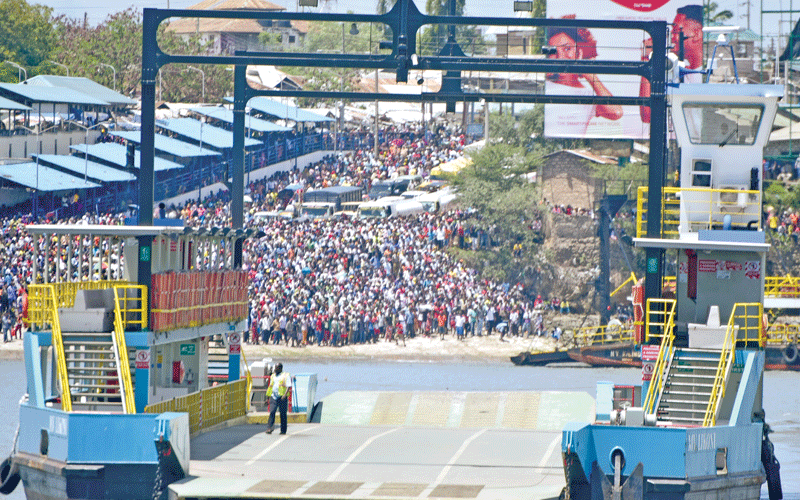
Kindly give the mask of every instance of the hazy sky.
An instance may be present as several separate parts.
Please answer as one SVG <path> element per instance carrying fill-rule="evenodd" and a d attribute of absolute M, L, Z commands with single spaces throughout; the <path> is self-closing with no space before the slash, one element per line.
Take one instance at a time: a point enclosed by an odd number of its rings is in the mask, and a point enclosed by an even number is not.
<path fill-rule="evenodd" d="M 105 0 L 27 0 L 31 3 L 38 3 L 52 7 L 56 15 L 63 14 L 80 19 L 87 12 L 90 23 L 95 24 L 102 21 L 109 14 L 123 10 L 129 6 L 134 6 L 141 10 L 145 8 L 186 8 L 199 2 L 201 0 L 123 0 L 116 2 Z M 466 8 L 469 15 L 513 16 L 513 0 L 466 0 Z M 319 10 L 326 9 L 331 12 L 374 13 L 378 0 L 320 0 Z M 782 22 L 781 15 L 770 15 L 764 17 L 764 34 L 773 36 L 778 33 L 779 25 L 782 33 L 787 34 L 797 20 L 784 13 Z M 731 10 L 736 16 L 729 24 L 736 24 L 746 27 L 747 0 L 716 0 L 721 9 Z M 759 17 L 761 0 L 751 0 L 751 30 L 760 31 L 761 21 Z M 764 0 L 764 8 L 772 10 L 789 9 L 790 2 L 794 1 L 797 9 L 797 0 Z M 296 10 L 296 0 L 271 0 L 272 2 L 283 6 L 290 10 Z M 425 0 L 415 0 L 421 11 L 424 11 Z"/>

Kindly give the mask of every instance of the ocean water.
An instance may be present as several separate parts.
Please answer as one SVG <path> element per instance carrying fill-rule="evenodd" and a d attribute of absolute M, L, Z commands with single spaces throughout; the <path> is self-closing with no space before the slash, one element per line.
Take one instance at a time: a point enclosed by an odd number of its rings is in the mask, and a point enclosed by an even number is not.
<path fill-rule="evenodd" d="M 580 365 L 541 367 L 515 366 L 511 363 L 450 362 L 446 363 L 402 361 L 395 362 L 379 361 L 375 362 L 363 361 L 302 362 L 289 360 L 285 364 L 285 370 L 292 374 L 305 373 L 316 373 L 318 377 L 318 400 L 339 390 L 389 391 L 410 390 L 497 391 L 534 390 L 583 391 L 593 395 L 597 380 L 608 380 L 620 384 L 635 384 L 641 381 L 641 369 L 613 368 L 591 368 Z M 800 500 L 800 403 L 800 372 L 766 372 L 764 379 L 764 405 L 767 421 L 774 431 L 771 436 L 781 467 L 784 496 L 786 500 Z M 25 391 L 24 363 L 20 361 L 0 361 L 0 407 L 4 418 L 0 422 L 0 454 L 7 456 L 11 449 L 14 433 L 19 418 L 18 401 Z M 22 488 L 18 487 L 7 499 L 14 500 L 24 499 Z M 762 498 L 767 498 L 766 485 L 762 490 Z"/>

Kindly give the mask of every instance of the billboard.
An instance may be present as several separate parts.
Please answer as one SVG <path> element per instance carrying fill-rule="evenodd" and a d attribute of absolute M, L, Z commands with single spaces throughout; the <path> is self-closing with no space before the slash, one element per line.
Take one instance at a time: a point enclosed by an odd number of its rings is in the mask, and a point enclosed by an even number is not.
<path fill-rule="evenodd" d="M 549 18 L 624 20 L 664 20 L 671 24 L 672 41 L 668 40 L 677 54 L 679 31 L 684 34 L 684 58 L 687 68 L 703 70 L 702 3 L 697 0 L 597 0 L 593 2 L 566 2 L 562 0 L 547 0 L 547 14 Z M 562 138 L 643 139 L 649 138 L 650 108 L 634 106 L 602 105 L 546 104 L 545 109 L 545 137 Z M 652 45 L 647 33 L 631 30 L 553 28 L 547 28 L 546 44 L 553 49 L 548 58 L 565 59 L 592 59 L 614 61 L 628 61 L 645 60 L 649 57 Z M 546 76 L 545 93 L 549 95 L 580 95 L 649 96 L 649 82 L 635 75 L 594 75 L 555 73 Z M 691 74 L 684 78 L 684 82 L 701 82 L 701 74 Z"/>

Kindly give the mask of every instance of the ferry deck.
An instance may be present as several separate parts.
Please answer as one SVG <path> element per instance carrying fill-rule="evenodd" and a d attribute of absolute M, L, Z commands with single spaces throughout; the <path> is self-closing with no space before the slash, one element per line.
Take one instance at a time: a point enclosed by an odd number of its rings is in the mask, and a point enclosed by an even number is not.
<path fill-rule="evenodd" d="M 341 499 L 414 498 L 499 499 L 520 498 L 541 499 L 558 498 L 565 484 L 561 452 L 561 430 L 567 422 L 594 421 L 594 399 L 583 392 L 338 392 L 323 399 L 319 423 L 290 423 L 287 435 L 266 434 L 264 424 L 235 425 L 197 435 L 191 439 L 189 477 L 170 485 L 170 499 L 254 498 L 270 499 L 319 498 Z"/>

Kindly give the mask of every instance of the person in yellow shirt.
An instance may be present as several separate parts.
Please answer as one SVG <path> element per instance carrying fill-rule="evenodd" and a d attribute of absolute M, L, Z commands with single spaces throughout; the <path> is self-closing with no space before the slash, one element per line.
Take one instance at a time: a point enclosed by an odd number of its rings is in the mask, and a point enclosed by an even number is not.
<path fill-rule="evenodd" d="M 289 374 L 284 372 L 282 364 L 278 363 L 275 367 L 268 386 L 267 393 L 270 397 L 270 411 L 266 433 L 271 434 L 274 429 L 274 425 L 276 410 L 280 410 L 280 426 L 281 430 L 280 434 L 284 435 L 287 431 L 287 413 L 289 390 L 291 386 L 291 378 Z"/>

